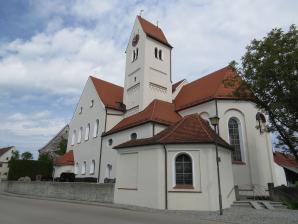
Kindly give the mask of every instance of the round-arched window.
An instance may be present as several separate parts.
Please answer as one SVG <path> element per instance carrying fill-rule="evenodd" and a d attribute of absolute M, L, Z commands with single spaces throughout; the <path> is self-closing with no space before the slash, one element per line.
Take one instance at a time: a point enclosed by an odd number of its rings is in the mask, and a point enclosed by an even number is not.
<path fill-rule="evenodd" d="M 137 138 L 137 134 L 136 133 L 132 133 L 130 136 L 131 140 L 136 140 Z"/>
<path fill-rule="evenodd" d="M 242 161 L 241 149 L 240 128 L 240 124 L 236 118 L 230 118 L 228 124 L 229 134 L 230 144 L 234 147 L 234 151 L 232 153 L 232 159 L 235 161 Z"/>
<path fill-rule="evenodd" d="M 193 183 L 192 161 L 191 157 L 188 155 L 184 153 L 179 155 L 178 155 L 175 160 L 175 169 L 176 181 L 176 185 L 182 185 L 180 184 L 187 185 L 192 185 Z"/>

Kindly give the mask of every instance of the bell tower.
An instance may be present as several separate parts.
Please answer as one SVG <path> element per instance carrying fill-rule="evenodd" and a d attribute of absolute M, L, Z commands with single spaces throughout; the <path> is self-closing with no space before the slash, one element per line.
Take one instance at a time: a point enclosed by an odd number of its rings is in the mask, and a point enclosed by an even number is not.
<path fill-rule="evenodd" d="M 172 102 L 171 64 L 171 53 L 172 47 L 168 42 L 162 30 L 157 26 L 144 19 L 140 16 L 137 16 L 133 28 L 126 50 L 126 64 L 124 90 L 124 103 L 127 109 L 127 117 L 143 110 L 155 99 L 164 100 L 162 101 Z"/>

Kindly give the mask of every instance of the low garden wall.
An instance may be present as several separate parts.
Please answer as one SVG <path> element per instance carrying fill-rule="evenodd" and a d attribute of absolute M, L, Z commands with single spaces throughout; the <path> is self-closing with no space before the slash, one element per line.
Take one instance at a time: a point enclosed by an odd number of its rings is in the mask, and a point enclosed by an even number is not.
<path fill-rule="evenodd" d="M 55 182 L 34 181 L 30 182 L 12 181 L 2 181 L 0 184 L 0 193 L 3 192 L 19 194 L 33 196 L 53 198 L 73 200 L 91 201 L 96 202 L 113 203 L 114 197 L 114 184 L 103 184 L 89 183 L 85 183 L 71 182 L 73 183 Z"/>

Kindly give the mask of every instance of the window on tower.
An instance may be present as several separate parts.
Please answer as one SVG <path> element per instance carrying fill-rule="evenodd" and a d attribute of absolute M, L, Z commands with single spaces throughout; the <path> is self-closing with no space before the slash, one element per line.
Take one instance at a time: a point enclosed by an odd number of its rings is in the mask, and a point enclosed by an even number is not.
<path fill-rule="evenodd" d="M 156 58 L 158 58 L 158 49 L 156 47 L 154 51 L 155 57 Z"/>
<path fill-rule="evenodd" d="M 162 60 L 162 50 L 160 48 L 159 53 L 159 59 Z"/>

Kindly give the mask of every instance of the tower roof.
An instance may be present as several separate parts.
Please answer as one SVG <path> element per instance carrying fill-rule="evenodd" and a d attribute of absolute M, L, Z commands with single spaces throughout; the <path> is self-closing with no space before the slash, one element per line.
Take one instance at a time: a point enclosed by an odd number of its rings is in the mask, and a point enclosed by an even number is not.
<path fill-rule="evenodd" d="M 148 36 L 158 41 L 171 48 L 173 48 L 172 47 L 167 40 L 162 30 L 157 26 L 146 20 L 140 16 L 137 16 L 137 18 L 139 21 L 143 30 L 146 34 Z"/>
<path fill-rule="evenodd" d="M 231 146 L 214 132 L 208 123 L 204 120 L 197 114 L 193 114 L 184 117 L 179 121 L 172 125 L 156 135 L 152 137 L 143 139 L 131 140 L 114 147 L 115 149 L 123 148 L 139 146 L 159 144 L 191 144 L 195 143 L 200 144 L 212 144 L 216 142 L 220 145 L 231 150 Z"/>

